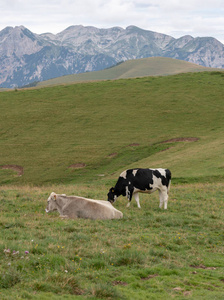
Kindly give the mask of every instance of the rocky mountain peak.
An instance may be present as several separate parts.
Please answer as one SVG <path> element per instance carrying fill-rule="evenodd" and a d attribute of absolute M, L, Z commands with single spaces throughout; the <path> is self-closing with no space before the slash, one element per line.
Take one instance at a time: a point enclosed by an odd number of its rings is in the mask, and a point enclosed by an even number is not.
<path fill-rule="evenodd" d="M 115 27 L 106 29 L 89 26 L 76 25 L 69 27 L 58 34 L 44 33 L 39 35 L 33 33 L 23 26 L 7 27 L 0 32 L 0 53 L 1 57 L 0 66 L 0 87 L 12 87 L 25 85 L 33 81 L 39 81 L 70 74 L 104 69 L 125 60 L 157 56 L 169 57 L 187 61 L 209 67 L 213 67 L 224 68 L 224 45 L 212 37 L 204 38 L 194 38 L 188 35 L 182 37 L 177 39 L 167 35 L 139 28 L 133 25 L 128 26 L 126 29 L 119 27 Z"/>
<path fill-rule="evenodd" d="M 15 28 L 11 27 L 7 27 L 4 31 L 1 32 L 0 37 L 0 55 L 3 56 L 9 56 L 14 55 L 18 57 L 21 57 L 26 54 L 29 55 L 35 52 L 40 50 L 41 48 L 40 42 L 38 37 L 26 28 L 23 26 L 16 26 Z"/>

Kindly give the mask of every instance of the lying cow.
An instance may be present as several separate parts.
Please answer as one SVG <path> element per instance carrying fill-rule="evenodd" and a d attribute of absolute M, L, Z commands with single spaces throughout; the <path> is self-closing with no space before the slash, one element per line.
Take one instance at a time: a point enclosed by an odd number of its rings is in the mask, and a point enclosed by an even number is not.
<path fill-rule="evenodd" d="M 100 219 L 104 220 L 109 219 L 118 219 L 123 217 L 123 213 L 113 207 L 112 204 L 107 201 L 99 200 L 94 200 L 76 196 L 67 196 L 64 194 L 57 194 L 52 192 L 49 197 L 47 201 L 47 207 L 45 210 L 47 213 L 56 210 L 60 213 L 60 217 L 65 218 L 69 218 L 73 219 L 77 218 Z"/>
<path fill-rule="evenodd" d="M 109 190 L 108 197 L 108 201 L 111 203 L 115 202 L 117 198 L 121 195 L 128 197 L 129 202 L 127 205 L 128 208 L 133 195 L 134 195 L 136 201 L 139 208 L 140 208 L 139 197 L 139 192 L 146 193 L 152 193 L 159 189 L 160 203 L 159 207 L 162 208 L 164 202 L 164 209 L 167 209 L 168 197 L 168 193 L 170 188 L 171 178 L 171 174 L 170 170 L 166 169 L 145 169 L 137 168 L 135 169 L 131 169 L 123 171 L 120 175 L 116 184 L 114 188 L 113 187 Z"/>

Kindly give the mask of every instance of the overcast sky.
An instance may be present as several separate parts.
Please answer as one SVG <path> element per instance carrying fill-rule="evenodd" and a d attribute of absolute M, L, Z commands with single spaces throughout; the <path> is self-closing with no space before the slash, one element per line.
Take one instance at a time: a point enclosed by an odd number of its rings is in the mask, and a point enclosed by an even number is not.
<path fill-rule="evenodd" d="M 124 28 L 130 25 L 134 25 L 144 29 L 166 34 L 176 38 L 189 34 L 194 37 L 203 36 L 213 36 L 224 44 L 224 0 L 1 0 L 0 5 L 0 31 L 8 26 L 16 26 L 23 25 L 33 32 L 38 34 L 43 33 L 50 32 L 55 34 L 62 31 L 72 25 L 94 26 L 100 28 L 110 28 L 116 26 Z"/>

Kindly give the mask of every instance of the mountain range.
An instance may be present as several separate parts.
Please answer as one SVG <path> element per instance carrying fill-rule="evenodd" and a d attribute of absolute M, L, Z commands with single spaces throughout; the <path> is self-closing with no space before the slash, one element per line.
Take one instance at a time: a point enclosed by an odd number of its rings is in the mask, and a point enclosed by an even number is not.
<path fill-rule="evenodd" d="M 20 87 L 32 83 L 66 75 L 95 71 L 101 70 L 115 65 L 123 61 L 149 57 L 168 57 L 183 60 L 207 67 L 218 68 L 224 68 L 224 45 L 216 39 L 211 37 L 200 37 L 194 38 L 189 35 L 176 39 L 168 35 L 141 29 L 135 26 L 129 26 L 125 29 L 119 27 L 115 27 L 107 29 L 100 29 L 95 27 L 78 25 L 69 27 L 63 31 L 55 35 L 51 33 L 37 34 L 33 33 L 28 29 L 23 26 L 7 27 L 0 32 L 0 87 L 11 88 Z"/>

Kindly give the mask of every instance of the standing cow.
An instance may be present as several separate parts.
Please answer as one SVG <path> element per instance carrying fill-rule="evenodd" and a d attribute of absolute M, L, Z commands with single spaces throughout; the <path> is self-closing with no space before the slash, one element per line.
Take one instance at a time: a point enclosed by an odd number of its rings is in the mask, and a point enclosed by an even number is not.
<path fill-rule="evenodd" d="M 108 197 L 108 201 L 112 203 L 116 201 L 117 197 L 121 195 L 128 197 L 129 202 L 127 205 L 128 208 L 133 195 L 134 195 L 136 201 L 139 209 L 140 208 L 139 197 L 139 192 L 146 193 L 152 193 L 159 189 L 160 203 L 159 207 L 162 208 L 164 202 L 164 209 L 167 209 L 168 197 L 168 193 L 170 188 L 171 178 L 171 174 L 170 170 L 166 169 L 147 169 L 137 168 L 135 169 L 131 169 L 123 171 L 120 175 L 116 184 L 114 188 L 113 187 L 109 190 Z"/>

